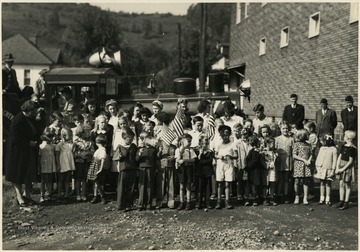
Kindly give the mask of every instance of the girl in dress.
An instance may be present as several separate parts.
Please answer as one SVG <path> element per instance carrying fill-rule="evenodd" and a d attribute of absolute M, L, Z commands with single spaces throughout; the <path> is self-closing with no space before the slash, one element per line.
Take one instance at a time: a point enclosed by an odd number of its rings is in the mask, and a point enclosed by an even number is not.
<path fill-rule="evenodd" d="M 330 196 L 331 190 L 331 180 L 332 182 L 334 177 L 337 159 L 337 150 L 335 146 L 333 138 L 331 134 L 325 134 L 320 141 L 322 145 L 319 151 L 319 153 L 316 159 L 316 164 L 315 162 L 317 172 L 314 176 L 320 180 L 320 199 L 319 204 L 324 204 L 331 206 Z M 325 189 L 326 191 L 326 199 L 325 196 Z"/>
<path fill-rule="evenodd" d="M 120 145 L 125 146 L 125 141 L 123 137 L 123 133 L 126 132 L 126 131 L 129 126 L 129 122 L 128 118 L 124 116 L 120 116 L 118 119 L 118 122 L 114 129 L 114 132 L 112 144 L 112 149 L 110 155 L 112 158 Z M 114 189 L 116 188 L 118 184 L 119 168 L 119 164 L 118 160 L 113 160 L 111 168 L 111 177 L 110 186 L 113 190 Z M 133 141 L 136 145 L 136 140 L 134 136 Z"/>
<path fill-rule="evenodd" d="M 283 199 L 285 204 L 289 203 L 288 193 L 289 191 L 289 187 L 290 175 L 293 169 L 292 148 L 294 143 L 294 139 L 289 134 L 289 129 L 290 131 L 289 124 L 285 121 L 281 121 L 279 124 L 282 135 L 275 138 L 275 147 L 278 157 L 276 164 L 276 169 L 278 172 L 278 191 L 277 193 L 279 197 L 283 192 Z"/>
<path fill-rule="evenodd" d="M 140 103 L 136 103 L 131 109 L 131 111 L 130 109 L 132 115 L 131 120 L 134 123 L 140 120 L 140 115 L 139 113 L 141 108 L 143 108 L 143 105 Z"/>
<path fill-rule="evenodd" d="M 109 119 L 108 124 L 113 126 L 114 129 L 114 131 L 118 123 L 118 119 L 119 119 L 117 115 L 118 111 L 118 107 L 117 102 L 113 99 L 109 99 L 111 100 L 107 100 L 105 104 L 105 111 L 109 113 L 110 114 L 110 118 Z"/>
<path fill-rule="evenodd" d="M 73 138 L 71 129 L 67 128 L 63 128 L 61 131 L 61 135 L 62 139 L 56 146 L 55 150 L 56 152 L 57 170 L 59 174 L 58 192 L 58 196 L 68 198 L 69 195 L 70 185 L 72 173 L 75 169 L 75 165 L 74 158 L 72 150 L 73 148 L 73 144 L 72 140 Z M 66 192 L 63 195 L 63 189 Z"/>
<path fill-rule="evenodd" d="M 97 115 L 98 117 L 99 112 L 97 107 L 96 106 L 96 100 L 93 98 L 91 98 L 87 101 L 85 109 L 84 117 L 86 116 L 90 121 L 92 127 L 95 127 L 95 122 Z"/>
<path fill-rule="evenodd" d="M 61 133 L 62 125 L 64 118 L 64 116 L 59 112 L 55 111 L 51 116 L 51 124 L 46 128 L 50 130 L 54 135 L 53 143 L 56 144 L 60 142 L 61 140 Z"/>
<path fill-rule="evenodd" d="M 133 131 L 129 128 L 126 128 L 122 130 L 123 143 L 119 144 L 118 149 L 119 154 L 117 159 L 119 170 L 119 176 L 117 188 L 117 203 L 116 203 L 118 210 L 123 210 L 127 211 L 131 210 L 133 204 L 134 194 L 137 178 L 138 167 L 136 159 L 137 149 L 136 145 L 133 142 L 135 135 Z"/>
<path fill-rule="evenodd" d="M 315 161 L 319 151 L 318 141 L 318 137 L 315 130 L 316 130 L 316 124 L 313 122 L 308 122 L 304 125 L 304 129 L 307 130 L 309 135 L 308 140 L 307 142 L 311 145 L 312 153 L 312 157 L 313 157 L 311 161 L 310 168 L 313 176 L 316 170 L 315 167 Z M 314 194 L 314 181 L 313 177 L 311 177 L 309 183 L 309 198 L 313 196 Z"/>
<path fill-rule="evenodd" d="M 75 170 L 74 174 L 76 194 L 78 196 L 76 197 L 77 201 L 87 201 L 86 194 L 86 180 L 88 171 L 94 150 L 94 143 L 87 138 L 86 132 L 82 126 L 78 126 L 75 131 L 76 139 L 74 143 L 73 149 L 75 161 Z"/>
<path fill-rule="evenodd" d="M 300 199 L 299 196 L 299 186 L 302 182 L 303 186 L 304 195 L 303 202 L 304 205 L 308 205 L 308 186 L 309 180 L 312 176 L 311 172 L 310 167 L 312 157 L 311 144 L 307 143 L 308 135 L 306 129 L 299 129 L 296 133 L 296 138 L 297 142 L 294 143 L 293 148 L 294 170 L 293 177 L 295 178 L 294 189 L 296 195 L 295 198 L 294 204 L 299 204 Z"/>
<path fill-rule="evenodd" d="M 269 190 L 270 199 L 270 203 L 267 197 L 266 200 L 265 198 L 264 205 L 277 205 L 275 198 L 275 190 L 276 178 L 275 161 L 278 155 L 274 152 L 275 150 L 275 140 L 272 136 L 271 138 L 271 133 L 270 126 L 266 125 L 263 125 L 260 129 L 260 146 L 261 154 L 264 156 L 265 160 L 265 167 L 267 170 L 267 186 Z M 264 193 L 264 198 L 266 195 L 266 190 Z"/>
<path fill-rule="evenodd" d="M 94 182 L 94 196 L 90 203 L 94 204 L 99 202 L 99 197 L 97 196 L 98 192 L 100 195 L 100 199 L 102 204 L 106 203 L 104 191 L 103 187 L 105 176 L 105 171 L 109 165 L 109 161 L 107 153 L 105 148 L 107 141 L 106 135 L 101 134 L 96 137 L 95 142 L 98 148 L 95 152 L 92 159 L 87 176 L 87 180 Z"/>
<path fill-rule="evenodd" d="M 41 137 L 42 142 L 39 147 L 39 170 L 41 174 L 41 192 L 40 203 L 41 203 L 52 198 L 52 189 L 53 177 L 56 171 L 55 145 L 51 143 L 54 136 L 49 130 L 45 130 L 45 131 Z M 48 194 L 45 196 L 46 190 Z"/>
<path fill-rule="evenodd" d="M 340 176 L 339 192 L 340 200 L 338 207 L 341 211 L 349 208 L 349 199 L 351 191 L 351 181 L 355 181 L 354 170 L 354 162 L 357 155 L 357 149 L 354 144 L 354 140 L 356 136 L 356 131 L 347 130 L 344 134 L 344 138 L 345 144 L 341 147 L 339 156 L 337 161 L 335 173 Z"/>

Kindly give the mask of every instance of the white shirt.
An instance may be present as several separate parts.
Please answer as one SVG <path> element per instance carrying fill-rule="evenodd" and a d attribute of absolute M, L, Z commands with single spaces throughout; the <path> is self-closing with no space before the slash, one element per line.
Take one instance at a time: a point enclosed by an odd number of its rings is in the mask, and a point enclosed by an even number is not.
<path fill-rule="evenodd" d="M 253 120 L 254 132 L 257 134 L 259 134 L 259 130 L 261 126 L 266 125 L 266 124 L 270 126 L 272 123 L 272 119 L 268 117 L 266 117 L 262 120 L 257 119 L 259 118 L 254 118 Z"/>

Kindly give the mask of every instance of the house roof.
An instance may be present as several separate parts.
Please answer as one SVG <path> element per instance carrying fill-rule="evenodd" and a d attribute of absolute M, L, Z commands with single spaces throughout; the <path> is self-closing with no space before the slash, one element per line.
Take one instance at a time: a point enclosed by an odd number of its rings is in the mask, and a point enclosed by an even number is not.
<path fill-rule="evenodd" d="M 49 58 L 55 63 L 57 63 L 59 61 L 60 57 L 61 50 L 57 48 L 41 48 L 41 51 L 45 53 L 48 57 Z"/>
<path fill-rule="evenodd" d="M 56 58 L 56 53 L 54 49 L 49 50 L 50 56 L 47 55 L 46 52 L 41 50 L 35 45 L 25 38 L 20 34 L 18 34 L 2 42 L 2 49 L 3 55 L 7 53 L 12 53 L 15 59 L 15 65 L 18 64 L 44 65 L 50 65 L 55 63 L 58 61 L 54 61 L 53 58 Z"/>

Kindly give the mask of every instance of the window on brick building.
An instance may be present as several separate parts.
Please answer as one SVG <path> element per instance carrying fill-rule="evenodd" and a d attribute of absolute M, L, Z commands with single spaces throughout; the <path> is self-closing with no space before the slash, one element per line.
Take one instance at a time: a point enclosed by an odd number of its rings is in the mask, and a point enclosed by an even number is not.
<path fill-rule="evenodd" d="M 355 22 L 359 20 L 359 4 L 357 3 L 350 3 L 350 18 L 349 23 L 351 23 Z"/>
<path fill-rule="evenodd" d="M 249 9 L 250 3 L 245 3 L 244 12 L 244 18 L 247 18 L 249 15 Z"/>
<path fill-rule="evenodd" d="M 309 18 L 309 38 L 311 38 L 319 35 L 320 31 L 320 12 L 319 12 L 312 14 Z"/>
<path fill-rule="evenodd" d="M 236 24 L 239 24 L 241 21 L 241 3 L 237 3 L 236 6 Z"/>
<path fill-rule="evenodd" d="M 259 48 L 259 56 L 264 55 L 266 52 L 266 38 L 264 37 L 260 39 Z"/>
<path fill-rule="evenodd" d="M 30 70 L 25 69 L 24 72 L 24 84 L 25 86 L 30 85 Z"/>
<path fill-rule="evenodd" d="M 288 26 L 284 28 L 281 31 L 280 44 L 280 48 L 282 48 L 288 46 L 289 42 L 289 28 Z"/>

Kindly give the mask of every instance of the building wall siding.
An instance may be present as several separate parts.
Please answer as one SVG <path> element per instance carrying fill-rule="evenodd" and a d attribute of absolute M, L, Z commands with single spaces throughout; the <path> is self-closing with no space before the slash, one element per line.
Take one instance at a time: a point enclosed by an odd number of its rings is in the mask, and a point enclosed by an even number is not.
<path fill-rule="evenodd" d="M 281 117 L 284 106 L 289 103 L 290 94 L 295 93 L 299 95 L 299 102 L 305 106 L 305 118 L 311 120 L 315 119 L 315 113 L 320 107 L 320 101 L 323 97 L 328 99 L 329 107 L 337 112 L 339 122 L 340 120 L 340 111 L 345 107 L 344 98 L 348 95 L 353 95 L 356 104 L 358 99 L 358 22 L 349 24 L 350 8 L 350 3 L 269 3 L 262 7 L 260 3 L 251 3 L 249 9 L 249 17 L 241 20 L 240 24 L 236 24 L 236 4 L 234 4 L 231 27 L 230 50 L 230 67 L 241 64 L 246 63 L 245 77 L 251 81 L 252 94 L 250 103 L 245 100 L 243 109 L 246 114 L 253 115 L 252 108 L 258 103 L 265 105 L 265 112 L 268 116 Z M 320 11 L 320 33 L 318 37 L 308 38 L 309 16 Z M 287 26 L 290 28 L 289 46 L 280 49 L 280 39 L 281 29 Z M 259 57 L 259 42 L 262 37 L 266 37 L 266 54 Z M 340 133 L 342 125 L 340 123 L 337 129 Z"/>

